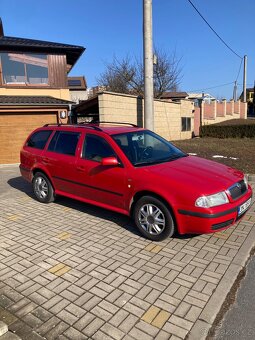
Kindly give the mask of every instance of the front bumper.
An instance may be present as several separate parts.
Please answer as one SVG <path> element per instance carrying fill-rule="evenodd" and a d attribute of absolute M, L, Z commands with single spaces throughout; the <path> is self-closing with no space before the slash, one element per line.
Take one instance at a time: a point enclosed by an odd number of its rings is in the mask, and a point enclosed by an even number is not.
<path fill-rule="evenodd" d="M 250 206 L 239 214 L 238 212 L 240 207 L 250 200 L 252 196 L 252 191 L 250 186 L 245 195 L 236 201 L 227 204 L 222 206 L 209 209 L 192 210 L 179 208 L 177 211 L 177 215 L 176 217 L 178 226 L 178 230 L 180 234 L 194 233 L 195 234 L 211 233 L 219 230 L 223 230 L 229 227 L 235 223 L 243 217 L 246 213 L 249 210 Z"/>

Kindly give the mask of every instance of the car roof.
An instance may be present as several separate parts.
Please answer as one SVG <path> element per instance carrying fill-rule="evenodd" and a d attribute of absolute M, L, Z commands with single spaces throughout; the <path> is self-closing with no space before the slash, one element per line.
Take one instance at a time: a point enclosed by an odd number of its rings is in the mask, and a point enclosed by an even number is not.
<path fill-rule="evenodd" d="M 61 129 L 73 131 L 77 130 L 81 131 L 86 130 L 92 131 L 91 130 L 104 132 L 105 133 L 109 135 L 119 134 L 123 133 L 134 132 L 140 131 L 144 129 L 134 125 L 129 125 L 125 123 L 123 124 L 125 125 L 118 125 L 116 122 L 116 125 L 111 125 L 103 123 L 85 123 L 83 124 L 47 124 L 42 128 L 50 128 L 54 127 L 54 129 L 58 130 L 63 130 Z"/>

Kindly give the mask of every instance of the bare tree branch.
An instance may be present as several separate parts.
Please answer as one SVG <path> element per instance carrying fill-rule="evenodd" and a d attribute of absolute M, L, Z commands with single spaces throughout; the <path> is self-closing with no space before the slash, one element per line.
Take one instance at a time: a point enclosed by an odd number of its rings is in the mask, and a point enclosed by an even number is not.
<path fill-rule="evenodd" d="M 118 59 L 115 55 L 113 61 L 106 64 L 106 70 L 101 74 L 97 80 L 99 86 L 104 86 L 109 91 L 144 96 L 144 73 L 142 61 L 137 58 L 131 59 L 128 55 L 122 59 Z M 181 59 L 177 59 L 175 51 L 170 55 L 161 49 L 154 48 L 154 53 L 157 58 L 157 62 L 154 66 L 154 98 L 160 98 L 165 91 L 176 91 L 181 81 L 181 72 L 180 63 Z"/>

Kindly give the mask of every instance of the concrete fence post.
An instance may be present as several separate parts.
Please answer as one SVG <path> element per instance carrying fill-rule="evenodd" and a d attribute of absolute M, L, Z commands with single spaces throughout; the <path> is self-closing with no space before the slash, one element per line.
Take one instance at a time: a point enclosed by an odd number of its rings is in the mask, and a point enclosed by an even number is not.
<path fill-rule="evenodd" d="M 244 117 L 242 118 L 247 119 L 247 115 L 248 105 L 246 101 L 244 104 L 243 102 L 244 106 Z"/>
<path fill-rule="evenodd" d="M 201 108 L 200 117 L 200 128 L 204 123 L 204 100 L 201 100 L 200 110 Z"/>
<path fill-rule="evenodd" d="M 227 109 L 227 103 L 226 99 L 222 99 L 223 109 L 223 117 L 226 117 Z"/>
<path fill-rule="evenodd" d="M 213 119 L 216 120 L 217 114 L 217 102 L 214 98 L 212 101 L 213 109 Z"/>
<path fill-rule="evenodd" d="M 230 101 L 231 106 L 231 110 L 230 114 L 233 115 L 234 115 L 234 101 L 232 98 Z"/>

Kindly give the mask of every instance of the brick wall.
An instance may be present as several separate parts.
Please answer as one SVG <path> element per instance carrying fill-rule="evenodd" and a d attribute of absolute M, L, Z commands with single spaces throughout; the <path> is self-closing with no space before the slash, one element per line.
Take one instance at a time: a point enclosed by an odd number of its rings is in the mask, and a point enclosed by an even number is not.
<path fill-rule="evenodd" d="M 240 101 L 233 102 L 235 101 L 226 102 L 224 99 L 223 101 L 219 103 L 215 101 L 211 103 L 209 108 L 209 104 L 206 104 L 202 105 L 203 124 L 213 124 L 232 119 L 247 118 L 247 103 L 244 103 Z M 212 110 L 213 106 L 215 109 L 214 115 L 213 117 Z"/>
<path fill-rule="evenodd" d="M 247 104 L 240 101 L 235 102 L 231 100 L 230 102 L 226 102 L 226 99 L 221 102 L 212 101 L 210 104 L 202 102 L 200 107 L 195 108 L 194 119 L 195 124 L 194 127 L 194 135 L 199 136 L 200 119 L 202 120 L 202 124 L 213 124 L 222 122 L 227 120 L 234 119 L 238 119 L 240 118 L 247 119 Z M 201 119 L 199 118 L 201 114 Z"/>
<path fill-rule="evenodd" d="M 187 100 L 183 100 L 179 103 L 160 100 L 154 100 L 154 122 L 155 132 L 169 140 L 174 140 L 187 139 L 191 138 L 194 127 L 194 116 L 193 109 L 194 107 L 192 102 Z M 144 126 L 143 122 L 144 120 L 144 104 L 143 99 L 135 96 L 120 94 L 105 92 L 98 94 L 99 109 L 100 121 L 127 122 L 136 124 L 140 126 Z M 182 127 L 181 120 L 182 117 L 191 117 L 191 131 L 181 131 Z"/>

